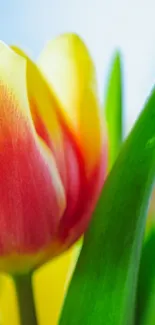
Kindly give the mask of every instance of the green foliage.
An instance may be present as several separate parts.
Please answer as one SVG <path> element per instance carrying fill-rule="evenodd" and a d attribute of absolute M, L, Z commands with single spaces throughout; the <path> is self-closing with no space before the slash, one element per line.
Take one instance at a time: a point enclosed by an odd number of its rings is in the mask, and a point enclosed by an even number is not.
<path fill-rule="evenodd" d="M 109 150 L 109 168 L 110 170 L 117 156 L 120 149 L 120 146 L 122 142 L 123 133 L 122 122 L 122 113 L 123 111 L 122 96 L 123 91 L 122 86 L 123 85 L 122 80 L 122 76 L 121 59 L 119 53 L 116 53 L 116 54 L 113 61 L 111 71 L 109 77 L 106 96 L 105 107 L 105 112 L 107 123 L 108 130 Z"/>
<path fill-rule="evenodd" d="M 136 304 L 136 310 L 135 325 L 154 325 L 155 323 L 155 228 L 153 227 L 152 227 L 148 236 L 147 237 L 145 242 L 143 248 L 140 266 L 138 281 L 137 299 Z"/>
<path fill-rule="evenodd" d="M 84 238 L 84 242 L 72 280 L 65 301 L 59 325 L 129 325 L 133 324 L 135 308 L 135 300 L 140 257 L 148 205 L 155 173 L 155 92 L 153 92 L 129 136 L 123 145 L 116 161 L 107 179 L 88 230 Z"/>

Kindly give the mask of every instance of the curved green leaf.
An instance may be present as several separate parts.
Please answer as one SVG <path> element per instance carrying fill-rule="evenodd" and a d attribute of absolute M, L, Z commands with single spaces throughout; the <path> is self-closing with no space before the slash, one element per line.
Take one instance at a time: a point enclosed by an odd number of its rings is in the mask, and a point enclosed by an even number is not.
<path fill-rule="evenodd" d="M 105 112 L 107 123 L 108 130 L 109 148 L 109 168 L 110 170 L 119 152 L 121 143 L 122 143 L 123 133 L 122 114 L 123 110 L 122 105 L 122 79 L 121 58 L 118 52 L 116 54 L 113 61 L 111 70 L 107 87 L 107 91 L 105 105 Z"/>
<path fill-rule="evenodd" d="M 138 281 L 137 300 L 136 309 L 136 316 L 135 325 L 154 325 L 155 323 L 155 228 L 153 227 L 150 231 L 149 235 L 147 237 L 143 247 L 141 260 Z"/>
<path fill-rule="evenodd" d="M 134 311 L 134 306 L 137 282 L 137 277 L 146 216 L 148 204 L 155 172 L 155 92 L 153 92 L 138 120 L 122 148 L 114 166 L 106 182 L 101 195 L 88 230 L 85 236 L 84 242 L 76 268 L 68 290 L 59 324 L 62 325 L 126 325 L 131 324 Z"/>

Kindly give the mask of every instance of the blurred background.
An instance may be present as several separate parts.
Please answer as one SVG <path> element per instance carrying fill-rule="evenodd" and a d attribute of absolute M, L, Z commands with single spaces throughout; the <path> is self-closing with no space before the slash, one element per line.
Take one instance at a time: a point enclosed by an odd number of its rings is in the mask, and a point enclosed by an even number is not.
<path fill-rule="evenodd" d="M 79 0 L 21 0 L 1 0 L 0 5 L 0 38 L 5 42 L 9 44 L 16 44 L 22 47 L 30 54 L 33 59 L 36 59 L 39 53 L 48 40 L 62 33 L 69 31 L 76 32 L 83 38 L 90 50 L 96 65 L 101 99 L 104 98 L 106 78 L 114 51 L 120 48 L 124 62 L 124 70 L 125 84 L 124 95 L 125 117 L 125 126 L 126 132 L 130 129 L 155 81 L 155 31 L 154 20 L 155 4 L 154 0 Z"/>

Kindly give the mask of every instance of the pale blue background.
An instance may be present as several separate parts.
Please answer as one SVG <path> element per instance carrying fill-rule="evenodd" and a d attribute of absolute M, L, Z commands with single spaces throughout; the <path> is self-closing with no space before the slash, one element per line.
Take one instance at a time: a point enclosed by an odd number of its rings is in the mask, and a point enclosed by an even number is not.
<path fill-rule="evenodd" d="M 18 44 L 28 51 L 31 56 L 35 59 L 46 42 L 50 39 L 61 33 L 68 31 L 73 31 L 81 35 L 89 47 L 96 64 L 100 91 L 100 96 L 104 96 L 105 82 L 111 57 L 115 48 L 120 48 L 122 52 L 125 66 L 124 71 L 126 84 L 125 89 L 126 129 L 130 128 L 142 106 L 144 101 L 155 81 L 155 0 L 88 0 L 0 0 L 0 38 L 7 43 Z"/>

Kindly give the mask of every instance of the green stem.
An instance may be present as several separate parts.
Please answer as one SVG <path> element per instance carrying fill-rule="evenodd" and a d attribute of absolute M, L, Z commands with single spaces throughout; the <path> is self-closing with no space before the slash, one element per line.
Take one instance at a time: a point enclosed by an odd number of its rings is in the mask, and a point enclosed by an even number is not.
<path fill-rule="evenodd" d="M 17 275 L 13 276 L 14 283 L 16 288 L 16 292 L 18 301 L 18 305 L 20 316 L 20 324 L 23 325 L 37 325 L 37 321 L 35 309 L 33 294 L 32 281 L 32 275 L 30 272 L 29 274 L 25 274 Z"/>

